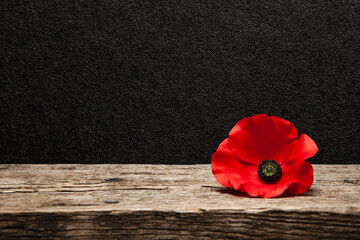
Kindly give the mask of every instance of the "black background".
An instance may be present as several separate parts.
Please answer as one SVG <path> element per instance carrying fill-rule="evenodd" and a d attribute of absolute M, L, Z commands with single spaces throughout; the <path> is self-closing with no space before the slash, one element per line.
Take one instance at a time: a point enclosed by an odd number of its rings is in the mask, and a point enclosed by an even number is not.
<path fill-rule="evenodd" d="M 211 156 L 236 122 L 245 117 L 260 113 L 279 116 L 294 123 L 300 133 L 305 133 L 315 140 L 320 150 L 310 163 L 359 163 L 359 129 L 360 29 L 360 1 L 223 1 L 219 0 L 197 1 L 127 1 L 111 0 L 99 1 L 89 0 L 81 1 L 1 1 L 1 163 L 158 163 L 173 164 L 210 163 Z"/>

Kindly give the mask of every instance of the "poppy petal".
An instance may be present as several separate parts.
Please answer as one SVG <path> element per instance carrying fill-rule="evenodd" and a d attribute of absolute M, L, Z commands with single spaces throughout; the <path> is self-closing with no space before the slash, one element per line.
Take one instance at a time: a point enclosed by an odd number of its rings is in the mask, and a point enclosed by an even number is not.
<path fill-rule="evenodd" d="M 296 195 L 301 194 L 309 190 L 313 182 L 314 177 L 313 174 L 313 169 L 312 165 L 308 162 L 304 160 L 298 168 L 296 173 L 296 177 L 297 181 L 293 183 L 289 186 L 288 191 Z"/>
<path fill-rule="evenodd" d="M 302 134 L 297 142 L 297 143 L 292 151 L 282 165 L 282 169 L 286 169 L 299 166 L 303 161 L 314 156 L 317 152 L 318 148 L 314 141 L 307 135 L 306 134 Z"/>
<path fill-rule="evenodd" d="M 225 139 L 219 146 L 216 152 L 213 154 L 211 164 L 212 171 L 217 181 L 221 184 L 227 187 L 233 188 L 237 190 L 244 191 L 242 185 L 243 181 L 247 176 L 249 171 L 249 167 L 255 167 L 255 166 L 247 163 L 238 159 L 234 153 L 230 149 L 228 145 L 228 139 Z"/>
<path fill-rule="evenodd" d="M 298 135 L 297 129 L 295 127 L 292 123 L 278 117 L 271 117 L 265 114 L 260 114 L 252 117 L 248 117 L 241 120 L 233 127 L 229 134 L 229 145 L 231 149 L 239 159 L 258 166 L 262 161 L 267 159 L 271 160 L 275 160 L 280 164 L 284 161 L 296 144 Z"/>

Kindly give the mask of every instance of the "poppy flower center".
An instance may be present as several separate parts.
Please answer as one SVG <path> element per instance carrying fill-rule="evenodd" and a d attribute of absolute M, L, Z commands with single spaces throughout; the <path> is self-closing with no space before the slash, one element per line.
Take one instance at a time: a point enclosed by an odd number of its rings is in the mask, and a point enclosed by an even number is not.
<path fill-rule="evenodd" d="M 267 183 L 271 183 L 276 181 L 280 178 L 282 174 L 282 170 L 280 165 L 277 161 L 273 160 L 265 160 L 261 162 L 258 168 L 258 174 L 262 181 L 266 182 Z"/>

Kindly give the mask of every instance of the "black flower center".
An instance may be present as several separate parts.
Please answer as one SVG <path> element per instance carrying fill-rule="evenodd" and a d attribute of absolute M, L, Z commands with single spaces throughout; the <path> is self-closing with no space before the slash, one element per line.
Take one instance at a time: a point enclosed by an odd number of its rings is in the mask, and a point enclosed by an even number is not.
<path fill-rule="evenodd" d="M 258 174 L 262 181 L 266 182 L 267 183 L 272 183 L 276 181 L 280 178 L 282 174 L 282 170 L 280 165 L 277 161 L 273 160 L 265 160 L 261 162 L 258 168 Z"/>

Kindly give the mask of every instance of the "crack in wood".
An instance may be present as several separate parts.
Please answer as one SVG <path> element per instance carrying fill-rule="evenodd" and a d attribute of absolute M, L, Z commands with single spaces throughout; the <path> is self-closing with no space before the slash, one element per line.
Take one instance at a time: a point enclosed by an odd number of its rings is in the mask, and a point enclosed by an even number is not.
<path fill-rule="evenodd" d="M 123 180 L 124 179 L 118 178 L 108 178 L 110 179 L 105 179 L 104 183 L 105 182 L 108 182 L 106 183 L 113 182 L 119 182 Z"/>
<path fill-rule="evenodd" d="M 360 180 L 359 179 L 353 180 L 345 180 L 347 179 L 343 180 L 344 183 L 348 183 L 356 185 L 360 185 Z"/>

